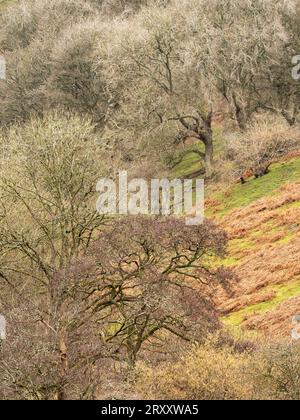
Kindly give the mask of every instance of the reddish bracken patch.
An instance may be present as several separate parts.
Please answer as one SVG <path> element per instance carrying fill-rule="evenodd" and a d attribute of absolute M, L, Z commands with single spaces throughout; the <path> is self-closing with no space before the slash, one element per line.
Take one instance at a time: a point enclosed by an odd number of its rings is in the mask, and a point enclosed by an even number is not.
<path fill-rule="evenodd" d="M 282 187 L 276 196 L 264 198 L 242 209 L 235 210 L 222 219 L 221 225 L 229 234 L 229 239 L 234 240 L 234 246 L 230 246 L 230 257 L 238 259 L 233 269 L 238 278 L 232 286 L 232 296 L 227 296 L 221 290 L 217 293 L 216 300 L 221 311 L 226 314 L 237 311 L 258 303 L 272 301 L 276 296 L 276 292 L 272 290 L 272 286 L 284 284 L 299 280 L 300 284 L 300 208 L 296 204 L 300 199 L 300 183 L 296 182 Z M 245 328 L 259 330 L 271 335 L 289 336 L 291 319 L 293 315 L 300 313 L 300 296 L 293 299 L 288 299 L 269 312 L 261 314 L 251 313 L 244 324 Z M 241 243 L 239 248 L 239 239 Z"/>
<path fill-rule="evenodd" d="M 249 329 L 254 330 L 263 331 L 277 337 L 281 337 L 288 340 L 291 336 L 292 324 L 292 319 L 296 314 L 300 314 L 300 296 L 297 297 L 289 299 L 289 300 L 280 304 L 273 310 L 269 312 L 263 314 L 253 315 L 245 322 L 245 327 Z"/>

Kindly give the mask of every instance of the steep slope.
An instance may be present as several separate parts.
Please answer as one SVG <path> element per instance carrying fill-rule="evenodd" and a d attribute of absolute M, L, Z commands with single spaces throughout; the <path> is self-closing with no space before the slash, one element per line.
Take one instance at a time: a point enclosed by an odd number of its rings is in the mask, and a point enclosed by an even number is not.
<path fill-rule="evenodd" d="M 245 185 L 237 185 L 224 192 L 217 194 L 207 202 L 207 213 L 228 232 L 229 238 L 228 256 L 225 260 L 216 262 L 215 264 L 231 267 L 238 279 L 233 282 L 231 293 L 227 295 L 220 291 L 217 295 L 216 299 L 220 309 L 224 315 L 224 321 L 228 324 L 283 337 L 290 337 L 291 321 L 293 316 L 300 313 L 300 158 L 295 158 L 289 161 L 273 165 L 269 174 L 258 180 L 252 179 Z"/>

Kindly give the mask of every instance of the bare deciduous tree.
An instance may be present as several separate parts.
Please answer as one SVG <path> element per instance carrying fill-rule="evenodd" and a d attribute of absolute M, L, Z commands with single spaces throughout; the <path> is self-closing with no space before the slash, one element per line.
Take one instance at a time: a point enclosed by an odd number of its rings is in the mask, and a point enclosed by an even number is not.
<path fill-rule="evenodd" d="M 126 358 L 130 368 L 134 367 L 139 353 L 143 350 L 154 351 L 162 347 L 167 352 L 164 343 L 170 334 L 186 341 L 202 341 L 208 332 L 219 326 L 214 307 L 207 294 L 214 282 L 226 280 L 226 271 L 214 272 L 209 270 L 205 262 L 208 256 L 221 255 L 225 252 L 226 236 L 220 229 L 208 222 L 198 228 L 186 226 L 183 221 L 171 218 L 167 219 L 143 217 L 134 217 L 117 221 L 103 234 L 98 242 L 89 250 L 87 258 L 79 261 L 76 268 L 78 284 L 88 286 L 91 310 L 95 311 L 107 309 L 106 319 L 102 316 L 105 327 L 102 332 L 106 344 L 111 348 L 109 352 Z"/>
<path fill-rule="evenodd" d="M 237 167 L 237 172 L 243 184 L 245 182 L 244 175 L 245 171 L 250 170 L 253 175 L 257 178 L 261 177 L 267 174 L 272 163 L 274 163 L 289 152 L 299 147 L 299 130 L 290 128 L 284 120 L 273 118 L 272 120 L 266 119 L 252 123 L 247 131 L 240 133 L 233 137 L 228 143 L 228 149 L 233 157 Z"/>

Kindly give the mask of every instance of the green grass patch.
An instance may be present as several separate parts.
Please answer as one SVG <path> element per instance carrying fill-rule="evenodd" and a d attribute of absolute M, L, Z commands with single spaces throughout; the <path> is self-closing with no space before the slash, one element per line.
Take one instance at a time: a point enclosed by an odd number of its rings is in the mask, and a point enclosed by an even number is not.
<path fill-rule="evenodd" d="M 228 246 L 228 250 L 230 254 L 233 253 L 254 248 L 256 245 L 255 243 L 248 239 L 243 238 L 241 239 L 236 239 L 230 240 Z"/>
<path fill-rule="evenodd" d="M 237 185 L 233 187 L 231 194 L 227 197 L 223 192 L 217 194 L 214 198 L 222 203 L 220 210 L 218 213 L 220 216 L 224 216 L 232 210 L 245 207 L 258 200 L 264 197 L 270 196 L 272 194 L 283 185 L 288 182 L 300 179 L 300 159 L 299 158 L 286 162 L 273 164 L 270 169 L 270 173 L 259 179 L 251 179 L 244 185 L 237 184 Z"/>
<path fill-rule="evenodd" d="M 228 268 L 236 266 L 241 262 L 239 258 L 229 255 L 223 258 L 215 256 L 211 256 L 206 258 L 207 259 L 203 259 L 205 266 L 209 269 L 217 269 L 221 267 L 225 267 Z"/>
<path fill-rule="evenodd" d="M 277 243 L 279 245 L 288 245 L 296 236 L 296 234 L 294 233 L 288 233 L 284 238 L 280 239 Z"/>
<path fill-rule="evenodd" d="M 187 147 L 181 152 L 185 154 L 182 160 L 171 172 L 171 176 L 174 178 L 182 178 L 189 177 L 194 174 L 204 169 L 204 164 L 201 157 L 196 153 L 192 151 L 198 149 L 204 154 L 204 145 L 200 141 L 192 146 Z M 214 157 L 217 158 L 222 154 L 224 141 L 222 138 L 222 131 L 218 128 L 214 128 Z"/>
<path fill-rule="evenodd" d="M 276 297 L 269 301 L 251 305 L 239 311 L 235 312 L 223 318 L 223 321 L 227 324 L 234 326 L 240 326 L 244 321 L 247 316 L 254 314 L 262 314 L 270 311 L 274 309 L 281 303 L 290 298 L 300 295 L 300 279 L 296 280 L 298 281 L 293 281 L 287 284 L 267 287 L 265 290 L 268 291 L 272 291 L 276 292 Z"/>
<path fill-rule="evenodd" d="M 229 256 L 225 258 L 216 259 L 214 265 L 215 268 L 222 267 L 226 267 L 228 268 L 233 267 L 237 265 L 241 262 L 240 259 L 237 258 L 233 256 Z"/>
<path fill-rule="evenodd" d="M 277 213 L 279 214 L 283 214 L 287 212 L 289 210 L 297 209 L 300 208 L 300 201 L 294 201 L 296 202 L 289 203 L 282 206 L 278 209 L 277 208 Z"/>
<path fill-rule="evenodd" d="M 181 178 L 188 177 L 198 172 L 203 169 L 203 165 L 202 163 L 199 155 L 193 152 L 188 152 L 190 153 L 185 154 L 182 160 L 171 172 L 171 177 L 174 178 Z"/>
<path fill-rule="evenodd" d="M 256 230 L 249 235 L 250 240 L 254 243 L 254 246 L 257 246 L 254 242 L 260 238 L 261 236 L 273 234 L 278 234 L 282 235 L 282 238 L 276 241 L 276 245 L 286 245 L 298 235 L 299 224 L 295 223 L 294 225 L 288 226 L 279 226 L 281 225 L 274 226 L 274 220 L 270 220 L 263 224 L 261 230 Z"/>

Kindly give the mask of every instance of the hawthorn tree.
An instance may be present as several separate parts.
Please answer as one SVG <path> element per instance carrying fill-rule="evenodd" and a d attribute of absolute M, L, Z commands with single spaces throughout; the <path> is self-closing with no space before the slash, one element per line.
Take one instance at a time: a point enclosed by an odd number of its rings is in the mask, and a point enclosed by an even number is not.
<path fill-rule="evenodd" d="M 75 324 L 82 309 L 79 303 L 70 297 L 64 280 L 58 282 L 57 272 L 69 266 L 80 255 L 85 252 L 104 226 L 105 218 L 96 212 L 96 182 L 106 174 L 104 158 L 94 132 L 94 128 L 89 119 L 67 114 L 52 112 L 41 118 L 35 118 L 23 125 L 13 127 L 2 134 L 1 143 L 4 154 L 1 158 L 1 190 L 0 199 L 1 217 L 0 221 L 1 237 L 0 245 L 1 267 L 0 274 L 1 304 L 6 305 L 3 312 L 9 320 L 12 335 L 8 339 L 6 367 L 7 380 L 11 379 L 9 388 L 14 387 L 28 398 L 63 398 L 65 389 L 77 374 L 72 368 L 84 362 L 88 352 L 81 353 L 78 337 L 91 333 L 89 341 L 95 331 L 89 331 L 89 325 Z M 66 331 L 74 348 L 73 362 L 65 359 Z M 21 354 L 26 348 L 31 361 Z M 78 392 L 84 392 L 83 385 Z"/>
<path fill-rule="evenodd" d="M 279 112 L 288 119 L 289 109 L 293 107 L 294 96 L 286 93 L 283 86 L 289 86 L 289 91 L 296 88 L 291 77 L 290 64 L 292 56 L 288 47 L 290 40 L 290 35 L 284 25 L 284 15 L 292 15 L 286 2 L 279 1 L 274 4 L 266 1 L 254 0 L 249 1 L 225 0 L 214 0 L 209 3 L 202 2 L 197 17 L 190 15 L 190 29 L 194 34 L 191 38 L 191 47 L 194 58 L 198 63 L 198 70 L 204 73 L 208 85 L 210 84 L 227 102 L 240 129 L 245 130 L 252 118 L 259 110 L 268 108 L 274 112 Z M 278 83 L 280 74 L 281 82 L 284 78 L 285 84 Z M 288 95 L 290 107 L 286 108 Z"/>
<path fill-rule="evenodd" d="M 299 144 L 299 131 L 289 126 L 284 119 L 268 118 L 255 122 L 250 125 L 247 131 L 238 134 L 229 140 L 227 148 L 230 155 L 234 157 L 237 173 L 243 183 L 245 182 L 244 175 L 245 171 L 249 171 L 257 178 L 262 177 L 268 173 L 271 165 L 290 152 L 297 149 Z"/>
<path fill-rule="evenodd" d="M 203 342 L 208 334 L 220 327 L 217 312 L 210 297 L 214 285 L 228 280 L 231 273 L 221 270 L 213 271 L 209 270 L 209 257 L 225 254 L 226 234 L 210 222 L 198 227 L 188 227 L 182 220 L 170 218 L 165 219 L 138 216 L 113 221 L 102 233 L 99 239 L 71 265 L 54 273 L 52 277 L 51 293 L 45 293 L 44 288 L 33 286 L 32 282 L 20 283 L 14 281 L 0 297 L 0 310 L 6 314 L 9 325 L 7 340 L 2 350 L 0 363 L 1 397 L 23 399 L 95 399 L 102 390 L 109 387 L 123 373 L 123 382 L 131 373 L 139 357 L 158 352 L 170 353 L 179 342 L 188 343 Z M 117 375 L 114 366 L 117 362 L 119 366 Z M 0 287 L 4 291 L 2 281 Z M 12 301 L 4 297 L 10 296 Z"/>
<path fill-rule="evenodd" d="M 133 368 L 140 353 L 144 351 L 154 351 L 162 347 L 166 352 L 168 340 L 172 336 L 188 342 L 201 341 L 211 331 L 219 327 L 217 313 L 208 293 L 216 282 L 226 280 L 230 274 L 225 271 L 211 271 L 208 267 L 208 257 L 224 255 L 226 244 L 226 234 L 212 223 L 206 222 L 201 226 L 188 228 L 183 221 L 173 218 L 156 218 L 144 217 L 131 217 L 114 221 L 111 226 L 89 250 L 86 257 L 80 259 L 73 269 L 79 289 L 85 292 L 84 297 L 89 300 L 89 310 L 93 313 L 99 313 L 99 328 L 109 354 L 127 362 L 129 369 Z"/>
<path fill-rule="evenodd" d="M 213 132 L 212 128 L 213 104 L 209 89 L 203 83 L 202 75 L 195 66 L 186 64 L 190 62 L 189 41 L 186 35 L 186 18 L 179 4 L 171 4 L 166 9 L 148 8 L 143 11 L 127 25 L 122 27 L 122 31 L 112 47 L 111 64 L 108 71 L 123 81 L 118 89 L 122 92 L 123 99 L 120 104 L 120 111 L 114 116 L 112 125 L 117 128 L 125 125 L 125 130 L 114 135 L 121 136 L 129 139 L 145 137 L 143 145 L 151 143 L 157 138 L 159 145 L 162 152 L 166 143 L 169 150 L 179 142 L 183 142 L 188 138 L 193 138 L 199 143 L 198 154 L 205 164 L 206 173 L 209 178 L 212 174 L 213 154 Z M 168 131 L 172 131 L 170 142 L 166 139 Z M 113 137 L 116 130 L 113 130 L 111 136 Z M 172 130 L 168 129 L 171 124 Z"/>
<path fill-rule="evenodd" d="M 1 16 L 0 43 L 0 50 L 5 54 L 7 65 L 6 79 L 0 86 L 0 97 L 2 101 L 2 106 L 0 112 L 0 120 L 2 125 L 9 125 L 17 121 L 27 121 L 33 115 L 41 115 L 54 107 L 61 108 L 83 114 L 87 114 L 101 127 L 105 124 L 111 98 L 102 70 L 105 65 L 109 42 L 113 25 L 103 21 L 97 8 L 87 1 L 61 0 L 52 0 L 46 3 L 39 0 L 13 5 Z"/>
<path fill-rule="evenodd" d="M 117 93 L 110 90 L 108 81 L 105 74 L 107 55 L 109 46 L 109 39 L 111 35 L 111 25 L 105 24 L 99 19 L 94 20 L 96 21 L 89 20 L 66 29 L 60 36 L 51 53 L 51 67 L 49 76 L 46 83 L 45 94 L 48 101 L 48 107 L 63 107 L 67 109 L 90 117 L 99 129 L 104 127 L 108 120 L 112 109 L 111 104 L 117 102 Z"/>

